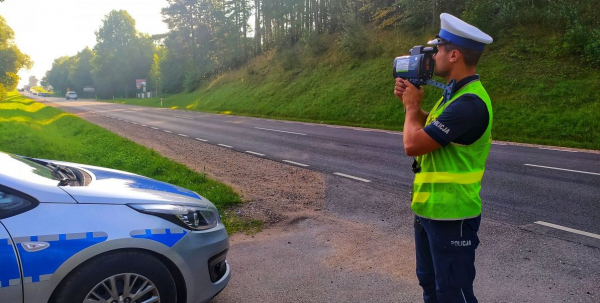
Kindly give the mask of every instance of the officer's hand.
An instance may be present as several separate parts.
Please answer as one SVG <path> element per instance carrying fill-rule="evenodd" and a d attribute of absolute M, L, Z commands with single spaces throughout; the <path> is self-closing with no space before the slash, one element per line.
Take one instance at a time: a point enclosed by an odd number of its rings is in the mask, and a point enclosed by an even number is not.
<path fill-rule="evenodd" d="M 396 78 L 395 90 L 394 92 L 398 99 L 402 101 L 402 97 L 406 89 L 406 85 L 404 83 L 405 80 L 401 78 Z"/>
<path fill-rule="evenodd" d="M 406 87 L 401 97 L 405 108 L 409 109 L 408 108 L 416 106 L 420 108 L 420 104 L 422 100 L 424 93 L 424 91 L 422 87 L 418 88 L 415 86 L 409 81 L 403 81 Z"/>

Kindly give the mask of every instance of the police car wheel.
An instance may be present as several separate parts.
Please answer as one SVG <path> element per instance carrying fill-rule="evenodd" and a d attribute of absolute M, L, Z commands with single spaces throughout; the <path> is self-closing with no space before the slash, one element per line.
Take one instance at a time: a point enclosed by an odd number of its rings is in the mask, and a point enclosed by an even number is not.
<path fill-rule="evenodd" d="M 166 266 L 156 258 L 148 254 L 136 252 L 120 252 L 99 257 L 86 264 L 67 277 L 52 302 L 58 303 L 75 302 L 100 302 L 123 303 L 152 302 L 177 302 L 175 282 Z"/>

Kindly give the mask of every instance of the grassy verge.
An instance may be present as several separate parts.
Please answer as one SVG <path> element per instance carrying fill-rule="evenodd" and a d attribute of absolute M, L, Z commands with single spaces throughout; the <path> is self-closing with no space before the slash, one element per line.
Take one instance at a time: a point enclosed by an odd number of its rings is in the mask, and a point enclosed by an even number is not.
<path fill-rule="evenodd" d="M 185 166 L 168 159 L 153 151 L 103 129 L 76 116 L 31 100 L 14 92 L 9 94 L 7 100 L 0 102 L 0 150 L 21 155 L 80 163 L 113 168 L 131 172 L 184 187 L 199 193 L 214 203 L 220 210 L 229 232 L 244 230 L 254 230 L 261 227 L 260 222 L 241 220 L 225 210 L 241 202 L 239 195 L 229 187 L 191 170 Z"/>
<path fill-rule="evenodd" d="M 257 58 L 238 70 L 225 73 L 203 84 L 194 92 L 163 96 L 163 107 L 237 115 L 242 115 L 398 130 L 402 129 L 404 116 L 401 103 L 393 96 L 393 80 L 391 76 L 391 66 L 393 57 L 406 53 L 411 46 L 421 44 L 430 37 L 426 34 L 412 36 L 391 32 L 377 32 L 372 35 L 370 44 L 380 51 L 368 59 L 352 59 L 340 50 L 335 36 L 325 40 L 326 52 L 315 54 L 307 47 L 299 46 L 276 54 L 272 52 Z M 594 149 L 600 149 L 600 71 L 558 53 L 561 46 L 553 45 L 552 34 L 534 28 L 520 29 L 516 28 L 489 46 L 483 56 L 478 69 L 482 82 L 493 100 L 495 117 L 493 128 L 494 139 L 508 141 Z M 160 107 L 160 98 L 144 99 L 121 99 L 114 102 Z M 424 108 L 430 108 L 441 93 L 439 89 L 427 87 Z"/>

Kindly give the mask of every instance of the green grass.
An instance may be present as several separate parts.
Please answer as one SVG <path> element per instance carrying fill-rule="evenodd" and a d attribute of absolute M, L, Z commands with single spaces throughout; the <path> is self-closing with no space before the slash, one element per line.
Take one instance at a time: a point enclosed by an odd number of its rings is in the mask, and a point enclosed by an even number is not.
<path fill-rule="evenodd" d="M 241 203 L 239 195 L 226 185 L 208 178 L 204 174 L 193 171 L 183 165 L 168 159 L 153 151 L 121 137 L 76 116 L 42 104 L 23 97 L 16 92 L 8 93 L 7 100 L 0 102 L 0 151 L 33 157 L 60 160 L 112 168 L 131 172 L 184 187 L 199 193 L 211 201 L 224 213 L 223 220 L 229 232 L 244 230 L 254 230 L 260 227 L 260 223 L 243 220 L 225 211 L 228 208 Z"/>
<path fill-rule="evenodd" d="M 393 57 L 406 53 L 411 46 L 427 41 L 431 35 L 421 34 L 412 36 L 391 32 L 377 32 L 372 34 L 370 44 L 378 46 L 379 54 L 363 60 L 353 59 L 343 53 L 335 42 L 336 37 L 330 37 L 327 52 L 315 56 L 305 48 L 297 47 L 279 55 L 272 52 L 259 57 L 237 70 L 222 74 L 204 83 L 194 92 L 163 96 L 163 107 L 237 115 L 241 115 L 397 130 L 402 130 L 404 116 L 401 102 L 394 97 L 391 67 Z M 499 140 L 593 149 L 600 149 L 600 71 L 589 67 L 568 55 L 556 56 L 558 45 L 552 45 L 552 34 L 534 28 L 510 30 L 500 39 L 489 46 L 480 61 L 478 71 L 494 105 L 493 138 Z M 144 99 L 119 99 L 114 102 L 160 107 L 160 98 Z M 439 89 L 427 87 L 423 107 L 429 109 L 442 93 Z"/>

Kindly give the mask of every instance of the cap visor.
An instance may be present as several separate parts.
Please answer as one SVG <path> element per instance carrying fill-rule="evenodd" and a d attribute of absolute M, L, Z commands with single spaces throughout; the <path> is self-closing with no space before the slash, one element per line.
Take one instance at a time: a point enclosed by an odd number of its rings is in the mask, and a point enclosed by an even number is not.
<path fill-rule="evenodd" d="M 432 40 L 426 43 L 429 45 L 441 45 L 449 43 L 447 41 L 443 41 L 442 39 L 437 38 Z"/>

